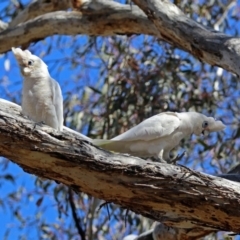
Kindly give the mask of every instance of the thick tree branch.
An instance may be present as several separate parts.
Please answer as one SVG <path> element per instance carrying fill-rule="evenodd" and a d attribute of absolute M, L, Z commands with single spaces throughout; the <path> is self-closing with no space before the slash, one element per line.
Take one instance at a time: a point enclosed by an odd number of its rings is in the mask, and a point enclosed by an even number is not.
<path fill-rule="evenodd" d="M 105 14 L 94 16 L 88 15 L 84 16 L 79 12 L 70 12 L 60 11 L 52 13 L 47 13 L 27 22 L 20 24 L 13 28 L 9 28 L 0 33 L 0 54 L 9 50 L 14 46 L 26 45 L 53 35 L 55 34 L 64 35 L 75 35 L 79 34 L 108 36 L 118 34 L 139 34 L 158 35 L 157 31 L 154 25 L 149 21 L 144 13 L 138 8 L 138 11 L 127 11 L 113 12 Z"/>
<path fill-rule="evenodd" d="M 178 229 L 170 227 L 167 226 L 161 223 L 158 223 L 154 228 L 143 233 L 136 237 L 135 237 L 132 235 L 127 236 L 122 240 L 170 240 L 195 239 L 199 239 L 200 235 L 201 237 L 200 231 L 202 230 L 198 229 L 200 230 L 197 238 L 193 237 L 190 237 L 189 230 L 187 229 Z M 209 232 L 206 231 L 202 233 L 202 236 L 204 236 L 208 234 Z"/>
<path fill-rule="evenodd" d="M 75 35 L 80 34 L 105 36 L 119 34 L 146 34 L 158 37 L 158 38 L 187 51 L 202 61 L 214 65 L 219 66 L 240 76 L 240 69 L 239 65 L 240 59 L 240 39 L 228 36 L 222 33 L 207 29 L 184 15 L 182 11 L 169 1 L 155 0 L 135 0 L 133 1 L 143 9 L 141 10 L 136 6 L 124 5 L 116 2 L 105 0 L 96 0 L 92 1 L 82 0 L 72 0 L 73 6 L 82 12 L 66 12 L 62 11 L 49 13 L 39 16 L 41 12 L 44 13 L 51 10 L 64 9 L 67 5 L 67 0 L 60 2 L 64 5 L 47 5 L 47 0 L 42 0 L 45 4 L 41 11 L 37 12 L 34 8 L 30 8 L 16 18 L 10 25 L 15 27 L 10 27 L 0 33 L 0 53 L 4 53 L 14 46 L 24 45 L 25 46 L 31 43 L 55 34 L 66 35 Z M 15 26 L 19 21 L 24 23 Z M 146 16 L 142 11 L 146 12 Z M 27 22 L 24 21 L 31 19 Z"/>
<path fill-rule="evenodd" d="M 118 154 L 114 154 L 100 149 L 73 133 L 66 130 L 60 133 L 51 128 L 46 126 L 34 128 L 34 123 L 20 115 L 20 106 L 0 100 L 0 155 L 8 158 L 23 168 L 26 172 L 61 182 L 79 191 L 84 192 L 98 198 L 113 202 L 142 215 L 163 223 L 170 227 L 182 229 L 187 233 L 188 239 L 193 239 L 203 233 L 220 230 L 237 232 L 240 228 L 240 211 L 239 207 L 240 197 L 240 184 L 205 174 L 192 171 L 182 167 L 167 164 L 150 162 L 134 157 Z"/>
<path fill-rule="evenodd" d="M 240 59 L 240 38 L 234 38 L 221 33 L 209 30 L 199 24 L 193 20 L 184 15 L 184 13 L 175 5 L 172 2 L 164 0 L 133 0 L 146 14 L 150 20 L 154 23 L 158 30 L 164 40 L 189 52 L 200 60 L 210 64 L 219 66 L 240 76 L 240 69 L 239 65 Z"/>
<path fill-rule="evenodd" d="M 65 10 L 71 7 L 70 2 L 67 0 L 37 0 L 39 1 L 34 1 L 32 2 L 21 12 L 10 22 L 9 27 L 13 27 L 19 24 L 27 21 L 41 15 L 52 12 L 61 10 Z"/>

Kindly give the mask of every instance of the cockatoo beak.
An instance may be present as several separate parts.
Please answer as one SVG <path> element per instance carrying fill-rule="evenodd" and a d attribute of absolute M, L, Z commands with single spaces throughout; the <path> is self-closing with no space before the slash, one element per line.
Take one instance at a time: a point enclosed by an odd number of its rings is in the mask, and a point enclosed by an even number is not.
<path fill-rule="evenodd" d="M 216 131 L 220 131 L 224 129 L 225 129 L 226 125 L 225 125 L 220 121 L 215 121 L 214 125 L 210 127 L 212 128 L 209 129 L 210 132 Z"/>

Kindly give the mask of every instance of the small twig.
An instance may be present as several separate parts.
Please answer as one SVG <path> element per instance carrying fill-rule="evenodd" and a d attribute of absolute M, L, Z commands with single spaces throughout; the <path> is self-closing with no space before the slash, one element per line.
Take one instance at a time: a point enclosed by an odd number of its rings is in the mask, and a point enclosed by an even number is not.
<path fill-rule="evenodd" d="M 110 222 L 110 216 L 109 207 L 107 203 L 106 206 L 109 220 Z"/>
<path fill-rule="evenodd" d="M 126 229 L 127 223 L 127 216 L 129 212 L 129 209 L 126 209 L 126 213 L 124 219 L 125 227 Z"/>
<path fill-rule="evenodd" d="M 101 204 L 100 205 L 97 210 L 97 214 L 101 209 L 101 208 L 105 206 L 106 204 L 108 216 L 110 222 L 110 214 L 108 206 L 109 203 L 110 205 L 110 202 L 105 202 Z"/>
<path fill-rule="evenodd" d="M 80 236 L 81 236 L 81 240 L 86 240 L 85 233 L 85 232 L 82 228 L 80 224 L 81 222 L 81 221 L 77 215 L 76 209 L 73 198 L 73 193 L 70 187 L 68 191 L 69 197 L 69 201 L 72 212 L 72 215 L 77 229 Z"/>

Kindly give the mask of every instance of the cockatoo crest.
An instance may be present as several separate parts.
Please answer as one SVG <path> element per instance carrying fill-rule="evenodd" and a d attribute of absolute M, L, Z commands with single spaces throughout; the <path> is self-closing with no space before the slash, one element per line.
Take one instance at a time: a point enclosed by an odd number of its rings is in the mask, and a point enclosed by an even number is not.
<path fill-rule="evenodd" d="M 38 57 L 36 55 L 30 54 L 32 53 L 28 50 L 23 50 L 19 48 L 12 48 L 12 52 L 13 52 L 18 62 L 21 69 L 21 72 L 24 77 L 28 77 L 35 78 L 40 76 L 38 75 L 45 76 L 49 76 L 48 68 L 46 64 Z"/>

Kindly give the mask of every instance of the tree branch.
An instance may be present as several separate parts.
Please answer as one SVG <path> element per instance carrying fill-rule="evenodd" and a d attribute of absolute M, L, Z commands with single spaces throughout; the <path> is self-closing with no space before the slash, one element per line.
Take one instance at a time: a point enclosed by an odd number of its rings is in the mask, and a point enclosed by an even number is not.
<path fill-rule="evenodd" d="M 69 201 L 73 217 L 73 219 L 75 223 L 77 229 L 80 237 L 81 237 L 81 240 L 86 240 L 85 236 L 85 232 L 81 226 L 81 222 L 77 215 L 76 209 L 73 197 L 73 193 L 71 189 L 72 188 L 68 188 Z"/>
<path fill-rule="evenodd" d="M 39 1 L 34 1 L 32 2 L 21 12 L 10 22 L 9 26 L 10 28 L 14 27 L 19 24 L 27 21 L 41 15 L 52 12 L 62 10 L 66 10 L 66 9 L 71 7 L 70 2 L 67 0 L 57 0 L 59 1 L 53 0 L 37 0 Z"/>
<path fill-rule="evenodd" d="M 100 35 L 105 36 L 119 34 L 146 34 L 156 36 L 169 43 L 187 51 L 199 59 L 212 65 L 219 66 L 240 76 L 240 70 L 239 66 L 240 58 L 240 39 L 228 36 L 222 33 L 207 29 L 184 15 L 183 12 L 170 2 L 166 1 L 150 0 L 134 0 L 134 2 L 140 6 L 147 15 L 147 16 L 136 6 L 125 5 L 110 1 L 99 0 L 89 1 L 84 0 L 82 1 L 73 1 L 78 8 L 84 15 L 78 12 L 67 12 L 61 11 L 42 15 L 12 28 L 8 28 L 4 31 L 0 33 L 0 53 L 7 52 L 12 46 L 26 45 L 55 34 L 70 35 L 82 34 L 93 35 Z M 33 11 L 26 19 L 36 15 Z M 152 22 L 147 19 L 152 19 Z"/>
<path fill-rule="evenodd" d="M 199 239 L 200 235 L 201 237 L 200 230 L 197 238 L 191 235 L 187 229 L 180 229 L 169 227 L 161 223 L 158 223 L 154 228 L 143 233 L 138 236 L 130 235 L 125 237 L 123 240 L 165 240 L 188 239 Z M 202 233 L 202 236 L 204 236 L 210 233 L 211 232 L 204 231 Z"/>
<path fill-rule="evenodd" d="M 3 53 L 9 50 L 14 46 L 25 45 L 41 40 L 49 36 L 53 36 L 54 34 L 65 35 L 75 35 L 79 34 L 108 36 L 118 34 L 140 34 L 157 35 L 158 33 L 155 27 L 142 11 L 139 9 L 135 11 L 128 11 L 130 10 L 115 12 L 110 12 L 107 14 L 97 15 L 97 22 L 96 20 L 96 16 L 88 15 L 84 16 L 79 12 L 69 12 L 61 11 L 45 14 L 21 24 L 13 28 L 8 28 L 4 31 L 0 33 L 0 53 Z"/>
<path fill-rule="evenodd" d="M 118 154 L 114 154 L 100 149 L 73 133 L 66 130 L 59 132 L 47 126 L 37 126 L 34 130 L 34 123 L 20 115 L 21 106 L 1 100 L 0 105 L 0 155 L 8 158 L 22 167 L 25 171 L 38 176 L 55 180 L 65 184 L 75 189 L 101 199 L 118 204 L 126 208 L 162 223 L 173 228 L 182 229 L 187 233 L 190 239 L 199 236 L 199 232 L 210 232 L 220 230 L 238 232 L 240 228 L 239 218 L 240 214 L 239 204 L 240 194 L 240 185 L 234 182 L 189 170 L 183 167 L 146 161 L 139 158 Z"/>
<path fill-rule="evenodd" d="M 207 29 L 188 17 L 175 5 L 172 2 L 164 0 L 133 0 L 145 13 L 148 17 L 156 26 L 163 39 L 171 44 L 183 49 L 187 51 L 200 60 L 209 63 L 209 64 L 219 66 L 240 76 L 240 69 L 239 65 L 240 59 L 240 39 L 231 37 L 219 32 Z"/>

